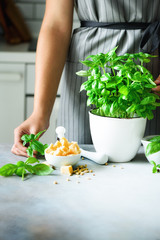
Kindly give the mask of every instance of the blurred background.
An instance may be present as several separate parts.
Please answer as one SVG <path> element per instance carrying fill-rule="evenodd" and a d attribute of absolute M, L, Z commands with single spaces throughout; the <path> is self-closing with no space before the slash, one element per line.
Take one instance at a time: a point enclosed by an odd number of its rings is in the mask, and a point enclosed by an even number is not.
<path fill-rule="evenodd" d="M 0 143 L 13 143 L 14 139 L 14 128 L 18 126 L 22 122 L 31 114 L 33 108 L 34 92 L 35 70 L 35 59 L 36 45 L 45 9 L 45 0 L 2 0 L 0 3 Z M 40 140 L 44 143 L 48 143 L 56 141 L 55 129 L 61 93 L 61 84 L 60 84 L 51 118 L 50 126 L 47 132 Z M 79 27 L 79 21 L 76 12 L 74 11 L 73 29 Z"/>

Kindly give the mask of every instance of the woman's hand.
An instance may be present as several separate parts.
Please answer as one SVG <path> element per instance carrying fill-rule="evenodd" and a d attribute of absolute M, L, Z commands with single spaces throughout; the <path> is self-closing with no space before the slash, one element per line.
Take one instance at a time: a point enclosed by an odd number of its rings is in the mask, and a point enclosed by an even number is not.
<path fill-rule="evenodd" d="M 160 96 L 160 74 L 157 79 L 156 78 L 155 82 L 157 86 L 151 90 L 154 92 L 154 93 Z"/>
<path fill-rule="evenodd" d="M 41 131 L 46 129 L 49 127 L 49 123 L 45 118 L 41 118 L 36 115 L 33 114 L 19 126 L 14 130 L 14 143 L 11 150 L 12 153 L 18 155 L 22 156 L 29 157 L 26 151 L 27 147 L 23 146 L 23 143 L 21 139 L 22 135 L 27 134 L 36 134 Z"/>

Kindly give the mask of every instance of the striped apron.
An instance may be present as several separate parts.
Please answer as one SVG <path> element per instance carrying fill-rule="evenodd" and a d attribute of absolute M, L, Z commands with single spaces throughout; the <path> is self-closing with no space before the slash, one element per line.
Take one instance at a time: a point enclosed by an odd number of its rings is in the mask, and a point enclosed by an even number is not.
<path fill-rule="evenodd" d="M 66 129 L 66 137 L 71 141 L 76 141 L 80 144 L 88 143 L 92 143 L 89 124 L 89 116 L 88 112 L 90 108 L 86 106 L 87 97 L 85 91 L 79 92 L 81 84 L 87 79 L 76 76 L 76 72 L 83 69 L 87 69 L 78 60 L 84 60 L 88 55 L 100 53 L 106 53 L 118 45 L 117 55 L 122 54 L 127 52 L 132 53 L 139 52 L 139 46 L 144 30 L 142 29 L 112 29 L 97 27 L 81 27 L 74 30 L 71 40 L 70 46 L 67 59 L 63 73 L 62 82 L 61 101 L 58 120 L 58 125 L 63 125 Z M 160 0 L 81 0 L 75 0 L 75 7 L 80 21 L 89 21 L 109 23 L 134 22 L 139 22 L 150 23 L 160 21 Z M 145 135 L 160 134 L 160 108 L 157 108 L 154 114 L 154 119 L 147 122 L 147 126 Z M 153 59 L 145 66 L 150 70 L 154 77 L 155 80 L 160 73 L 160 60 L 158 57 Z M 151 44 L 146 44 L 144 49 L 148 52 Z M 158 55 L 158 50 L 155 50 L 152 54 Z"/>

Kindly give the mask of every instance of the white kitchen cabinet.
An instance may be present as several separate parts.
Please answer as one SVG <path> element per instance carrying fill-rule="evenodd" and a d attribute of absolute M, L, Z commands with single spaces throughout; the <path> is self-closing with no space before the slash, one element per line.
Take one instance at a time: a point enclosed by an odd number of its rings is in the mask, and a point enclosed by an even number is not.
<path fill-rule="evenodd" d="M 26 95 L 29 94 L 34 94 L 35 82 L 35 64 L 26 64 L 26 82 L 25 80 L 26 88 Z"/>
<path fill-rule="evenodd" d="M 25 92 L 24 83 L 25 68 L 25 64 L 16 63 L 9 64 L 11 63 L 0 63 L 0 143 L 13 143 L 14 139 L 14 128 L 16 128 L 24 119 Z"/>

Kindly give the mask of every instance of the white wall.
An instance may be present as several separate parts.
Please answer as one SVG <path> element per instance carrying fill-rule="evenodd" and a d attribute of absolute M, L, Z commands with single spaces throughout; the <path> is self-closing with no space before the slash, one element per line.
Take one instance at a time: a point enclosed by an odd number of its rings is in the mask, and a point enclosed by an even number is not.
<path fill-rule="evenodd" d="M 38 36 L 42 21 L 45 9 L 45 0 L 14 0 L 16 4 L 20 10 L 30 30 L 33 37 L 37 37 Z M 74 17 L 73 28 L 75 28 L 79 26 L 79 21 L 76 13 L 74 10 Z"/>

